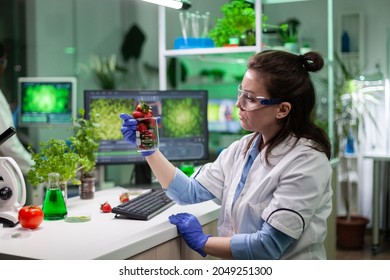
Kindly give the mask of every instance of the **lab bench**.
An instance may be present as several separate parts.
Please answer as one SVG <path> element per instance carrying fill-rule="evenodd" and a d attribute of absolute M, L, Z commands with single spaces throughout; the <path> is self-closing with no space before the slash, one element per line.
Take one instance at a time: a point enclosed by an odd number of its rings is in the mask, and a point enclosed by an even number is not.
<path fill-rule="evenodd" d="M 182 206 L 175 204 L 161 213 L 147 221 L 124 219 L 117 219 L 113 213 L 102 213 L 99 205 L 107 201 L 113 206 L 120 204 L 119 197 L 122 193 L 130 190 L 121 186 L 97 191 L 94 198 L 89 200 L 82 200 L 78 197 L 72 197 L 67 200 L 68 217 L 75 216 L 90 216 L 90 221 L 79 223 L 71 223 L 64 220 L 50 221 L 44 220 L 36 230 L 23 230 L 19 224 L 11 228 L 3 228 L 0 232 L 0 259 L 31 259 L 54 260 L 83 260 L 102 259 L 106 260 L 141 259 L 147 260 L 154 259 L 204 259 L 195 252 L 188 248 L 184 241 L 179 235 L 175 226 L 170 223 L 168 219 L 170 215 L 182 212 L 187 212 L 196 216 L 202 225 L 205 232 L 216 235 L 216 227 L 220 206 L 211 201 L 190 205 Z"/>

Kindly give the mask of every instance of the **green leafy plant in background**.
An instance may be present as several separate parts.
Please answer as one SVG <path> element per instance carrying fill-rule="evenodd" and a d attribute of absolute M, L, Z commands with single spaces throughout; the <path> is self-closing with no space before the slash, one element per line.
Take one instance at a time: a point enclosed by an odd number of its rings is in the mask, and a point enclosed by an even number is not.
<path fill-rule="evenodd" d="M 209 32 L 210 39 L 211 38 L 216 46 L 222 46 L 229 43 L 229 38 L 236 38 L 240 39 L 244 36 L 245 37 L 246 45 L 255 45 L 255 36 L 254 32 L 255 28 L 255 11 L 250 4 L 243 0 L 234 0 L 225 4 L 220 8 L 225 17 L 217 19 L 215 26 Z"/>
<path fill-rule="evenodd" d="M 90 178 L 94 176 L 94 171 L 96 164 L 96 153 L 99 147 L 99 134 L 97 133 L 100 127 L 100 113 L 92 112 L 89 119 L 85 119 L 85 110 L 81 108 L 80 113 L 80 117 L 74 121 L 74 136 L 70 137 L 69 139 L 75 151 L 80 157 L 80 165 L 81 177 Z"/>
<path fill-rule="evenodd" d="M 350 65 L 344 62 L 336 52 L 335 54 L 335 58 L 340 74 L 336 79 L 335 88 L 335 113 L 336 133 L 339 153 L 343 153 L 343 141 L 352 135 L 358 144 L 359 129 L 365 134 L 366 127 L 366 120 L 370 121 L 370 123 L 377 127 L 377 123 L 369 109 L 370 105 L 379 103 L 379 100 L 376 91 L 362 90 L 360 85 L 355 80 L 361 73 L 360 68 L 356 65 Z"/>
<path fill-rule="evenodd" d="M 371 89 L 369 87 L 363 88 L 358 78 L 361 74 L 361 70 L 358 64 L 348 63 L 342 60 L 338 53 L 335 53 L 336 70 L 335 85 L 335 92 L 334 96 L 335 102 L 334 120 L 335 122 L 335 143 L 334 147 L 336 151 L 335 155 L 340 159 L 340 173 L 345 176 L 344 180 L 341 185 L 342 190 L 341 194 L 341 198 L 344 203 L 346 211 L 346 220 L 349 221 L 353 219 L 355 209 L 352 209 L 352 205 L 357 205 L 354 201 L 352 184 L 354 179 L 350 177 L 350 171 L 348 167 L 348 158 L 346 155 L 346 145 L 347 141 L 353 139 L 357 149 L 354 154 L 359 155 L 359 148 L 360 144 L 359 137 L 366 135 L 366 122 L 369 121 L 373 126 L 377 128 L 377 124 L 370 110 L 370 106 L 379 102 L 378 96 L 378 92 L 375 88 Z"/>
<path fill-rule="evenodd" d="M 299 31 L 300 21 L 295 18 L 291 18 L 286 21 L 281 23 L 279 30 L 278 28 L 278 33 L 283 43 L 297 43 L 299 38 Z"/>
<path fill-rule="evenodd" d="M 224 76 L 225 76 L 226 73 L 227 72 L 221 69 L 217 69 L 217 68 L 215 69 L 205 69 L 201 70 L 199 74 L 201 77 L 205 77 L 210 79 L 211 80 L 215 82 L 222 81 Z"/>
<path fill-rule="evenodd" d="M 105 56 L 91 55 L 89 59 L 89 65 L 80 64 L 80 69 L 88 73 L 91 73 L 96 80 L 99 84 L 100 88 L 105 89 L 116 89 L 121 81 L 120 76 L 117 74 L 122 74 L 127 72 L 127 68 L 118 65 L 117 59 L 115 54 L 113 54 L 108 57 Z"/>
<path fill-rule="evenodd" d="M 77 179 L 77 174 L 80 160 L 80 156 L 76 153 L 74 149 L 68 145 L 65 140 L 52 138 L 45 142 L 40 142 L 40 152 L 35 153 L 30 145 L 28 148 L 34 161 L 34 164 L 29 171 L 27 175 L 28 181 L 34 186 L 47 182 L 49 173 L 56 172 L 60 174 L 60 182 L 66 182 L 70 181 L 76 185 L 80 185 L 80 180 Z"/>

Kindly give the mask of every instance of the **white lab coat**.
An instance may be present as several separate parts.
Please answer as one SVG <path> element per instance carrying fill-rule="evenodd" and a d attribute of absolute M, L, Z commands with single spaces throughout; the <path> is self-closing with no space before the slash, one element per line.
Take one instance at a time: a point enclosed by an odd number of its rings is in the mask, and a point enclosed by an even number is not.
<path fill-rule="evenodd" d="M 264 159 L 265 152 L 264 148 L 255 160 L 250 170 L 244 187 L 238 199 L 233 206 L 233 198 L 246 161 L 243 157 L 243 152 L 252 134 L 244 136 L 240 141 L 234 142 L 231 146 L 223 151 L 215 162 L 206 164 L 195 178 L 221 201 L 221 209 L 218 224 L 218 230 L 219 236 L 231 236 L 237 233 L 256 233 L 261 227 L 261 218 L 277 229 L 297 240 L 284 255 L 282 259 L 326 259 L 326 254 L 323 243 L 327 233 L 327 226 L 326 221 L 332 210 L 331 167 L 326 155 L 308 147 L 310 140 L 300 139 L 294 148 L 292 146 L 296 138 L 290 137 L 273 150 L 270 161 L 274 166 L 268 167 Z"/>
<path fill-rule="evenodd" d="M 4 156 L 13 158 L 16 162 L 24 175 L 26 175 L 29 170 L 34 163 L 34 162 L 31 158 L 31 154 L 27 151 L 20 141 L 16 134 L 4 142 L 0 147 L 0 156 Z M 0 89 L 0 134 L 2 133 L 11 126 L 15 127 L 12 113 L 9 104 Z"/>

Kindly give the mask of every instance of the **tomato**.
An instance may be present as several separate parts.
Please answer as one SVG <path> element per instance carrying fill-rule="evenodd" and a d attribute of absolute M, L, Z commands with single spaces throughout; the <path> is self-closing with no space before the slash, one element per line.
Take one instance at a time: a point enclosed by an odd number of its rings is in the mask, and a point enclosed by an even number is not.
<path fill-rule="evenodd" d="M 125 203 L 125 202 L 129 201 L 129 194 L 127 193 L 123 193 L 121 194 L 119 199 L 121 203 Z"/>
<path fill-rule="evenodd" d="M 106 202 L 102 204 L 101 203 L 100 210 L 104 213 L 110 213 L 112 209 L 111 205 L 107 202 Z"/>
<path fill-rule="evenodd" d="M 39 227 L 39 226 L 42 222 L 44 218 L 44 214 L 42 210 L 39 206 L 33 205 L 29 205 L 31 206 L 25 206 L 20 209 L 18 213 L 18 218 L 19 222 L 23 228 L 35 229 Z"/>

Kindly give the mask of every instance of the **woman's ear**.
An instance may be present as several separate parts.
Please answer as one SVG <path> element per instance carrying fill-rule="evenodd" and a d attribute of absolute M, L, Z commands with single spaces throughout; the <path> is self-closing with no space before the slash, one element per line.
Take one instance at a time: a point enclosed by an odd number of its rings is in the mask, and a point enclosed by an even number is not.
<path fill-rule="evenodd" d="M 291 110 L 291 104 L 288 102 L 281 102 L 283 103 L 279 104 L 278 109 L 276 116 L 277 119 L 281 119 L 287 116 Z"/>

